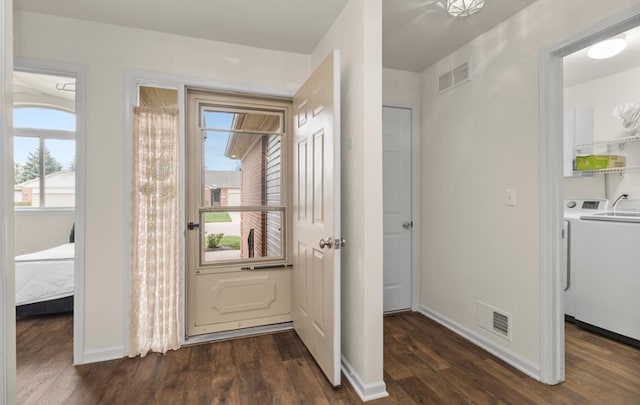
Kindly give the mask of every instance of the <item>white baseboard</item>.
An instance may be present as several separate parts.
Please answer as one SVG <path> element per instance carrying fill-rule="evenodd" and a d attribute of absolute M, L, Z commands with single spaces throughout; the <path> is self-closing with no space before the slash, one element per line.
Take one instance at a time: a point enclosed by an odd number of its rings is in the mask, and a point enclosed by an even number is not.
<path fill-rule="evenodd" d="M 478 346 L 517 369 L 522 372 L 535 379 L 541 382 L 541 373 L 540 366 L 507 349 L 494 343 L 485 337 L 465 327 L 422 305 L 419 305 L 419 313 L 439 323 Z"/>
<path fill-rule="evenodd" d="M 94 350 L 88 350 L 84 352 L 83 358 L 76 362 L 74 365 L 77 365 L 93 363 L 111 360 L 120 359 L 126 356 L 124 352 L 124 348 L 121 346 L 116 347 Z"/>
<path fill-rule="evenodd" d="M 342 371 L 354 389 L 361 399 L 361 400 L 365 402 L 386 397 L 389 395 L 386 389 L 386 385 L 383 380 L 375 383 L 364 384 L 360 376 L 353 368 L 343 356 L 341 359 L 341 367 Z"/>

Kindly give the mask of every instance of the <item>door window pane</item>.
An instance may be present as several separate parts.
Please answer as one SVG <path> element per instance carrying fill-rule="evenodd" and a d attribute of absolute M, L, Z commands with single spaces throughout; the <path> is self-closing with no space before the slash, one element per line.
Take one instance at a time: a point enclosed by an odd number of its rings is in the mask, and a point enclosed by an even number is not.
<path fill-rule="evenodd" d="M 285 208 L 282 195 L 283 147 L 284 113 L 280 110 L 252 110 L 222 106 L 204 105 L 200 107 L 200 122 L 202 146 L 202 172 L 200 190 L 201 203 L 200 207 L 201 241 L 200 265 L 211 265 L 229 262 L 246 262 L 284 259 L 284 228 Z"/>
<path fill-rule="evenodd" d="M 283 251 L 282 231 L 283 227 L 283 216 L 281 211 L 268 211 L 254 211 L 202 212 L 200 224 L 204 224 L 201 260 L 201 264 L 210 264 L 222 261 L 234 261 L 245 259 L 281 258 Z"/>
<path fill-rule="evenodd" d="M 281 187 L 282 160 L 281 135 L 271 135 L 235 132 L 207 131 L 203 151 L 204 172 L 201 195 L 203 207 L 246 206 L 282 206 Z"/>

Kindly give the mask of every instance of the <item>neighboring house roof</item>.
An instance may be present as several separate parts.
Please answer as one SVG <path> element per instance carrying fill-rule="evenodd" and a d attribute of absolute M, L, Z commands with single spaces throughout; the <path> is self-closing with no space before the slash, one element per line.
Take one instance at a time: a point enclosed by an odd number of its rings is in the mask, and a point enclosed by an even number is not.
<path fill-rule="evenodd" d="M 45 183 L 47 188 L 75 188 L 75 171 L 63 170 L 57 172 L 51 173 L 45 176 Z M 39 188 L 39 178 L 35 178 L 22 183 L 18 184 L 14 186 L 14 190 L 19 190 L 25 188 Z"/>
<path fill-rule="evenodd" d="M 242 183 L 241 178 L 241 171 L 205 171 L 205 185 L 210 188 L 215 186 L 218 188 L 240 188 Z"/>

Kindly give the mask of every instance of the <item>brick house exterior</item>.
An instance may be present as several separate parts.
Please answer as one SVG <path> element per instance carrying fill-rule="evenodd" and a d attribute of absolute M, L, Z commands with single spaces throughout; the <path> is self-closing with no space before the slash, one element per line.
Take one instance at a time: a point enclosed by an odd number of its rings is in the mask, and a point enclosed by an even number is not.
<path fill-rule="evenodd" d="M 262 206 L 265 200 L 264 191 L 264 177 L 265 146 L 262 137 L 253 144 L 242 159 L 242 179 L 241 198 L 243 206 Z M 241 258 L 258 257 L 262 257 L 266 254 L 264 250 L 265 244 L 265 216 L 263 212 L 241 212 L 241 233 L 242 237 L 241 246 Z M 253 241 L 253 247 L 249 246 L 251 238 Z"/>
<path fill-rule="evenodd" d="M 279 136 L 263 136 L 253 144 L 242 159 L 242 182 L 241 193 L 243 206 L 281 205 L 280 186 L 281 158 L 281 141 Z M 281 255 L 281 214 L 276 212 L 253 212 L 241 212 L 241 258 L 258 257 L 272 257 Z"/>

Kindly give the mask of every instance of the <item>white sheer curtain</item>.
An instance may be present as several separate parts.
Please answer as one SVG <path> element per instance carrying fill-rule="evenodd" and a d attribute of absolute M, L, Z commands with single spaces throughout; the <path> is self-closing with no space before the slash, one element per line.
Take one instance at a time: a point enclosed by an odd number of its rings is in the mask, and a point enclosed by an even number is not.
<path fill-rule="evenodd" d="M 132 202 L 133 203 L 131 297 L 130 340 L 129 356 L 145 355 L 150 351 L 164 353 L 179 348 L 179 247 L 178 177 L 179 161 L 178 111 L 173 109 L 153 109 L 137 107 L 134 111 L 134 134 Z"/>

